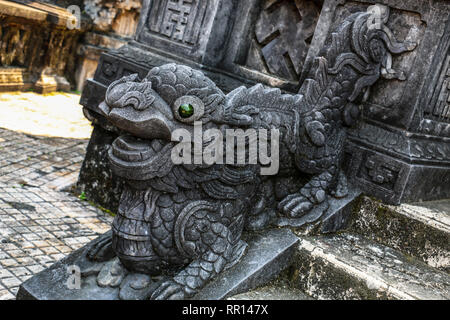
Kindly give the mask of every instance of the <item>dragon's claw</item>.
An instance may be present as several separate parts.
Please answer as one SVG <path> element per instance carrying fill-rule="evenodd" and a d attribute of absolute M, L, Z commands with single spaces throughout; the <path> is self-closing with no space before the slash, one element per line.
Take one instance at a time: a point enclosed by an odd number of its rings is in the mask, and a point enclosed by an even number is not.
<path fill-rule="evenodd" d="M 292 194 L 288 196 L 280 202 L 278 206 L 279 210 L 283 212 L 287 216 L 292 218 L 296 218 L 301 216 L 305 214 L 313 207 L 313 203 L 309 200 L 299 193 L 295 193 L 297 194 Z"/>
<path fill-rule="evenodd" d="M 158 287 L 152 294 L 150 298 L 152 300 L 181 300 L 185 298 L 185 294 L 183 286 L 170 279 L 165 281 L 161 283 Z"/>
<path fill-rule="evenodd" d="M 115 256 L 114 250 L 112 248 L 112 237 L 111 230 L 98 238 L 94 244 L 89 248 L 87 252 L 87 256 L 90 260 L 97 261 L 107 261 L 111 259 Z"/>

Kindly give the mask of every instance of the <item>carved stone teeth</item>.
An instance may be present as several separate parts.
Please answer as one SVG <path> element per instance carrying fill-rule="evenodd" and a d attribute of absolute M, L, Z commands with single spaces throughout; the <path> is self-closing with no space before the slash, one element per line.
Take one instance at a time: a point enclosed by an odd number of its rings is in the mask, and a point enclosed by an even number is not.
<path fill-rule="evenodd" d="M 157 152 L 161 150 L 163 146 L 163 145 L 159 140 L 155 139 L 150 142 L 151 146 L 153 149 L 153 150 Z"/>

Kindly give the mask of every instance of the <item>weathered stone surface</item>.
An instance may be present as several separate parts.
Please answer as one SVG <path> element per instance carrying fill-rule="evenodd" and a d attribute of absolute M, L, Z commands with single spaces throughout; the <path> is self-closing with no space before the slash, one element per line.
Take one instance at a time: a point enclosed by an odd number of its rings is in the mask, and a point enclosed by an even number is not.
<path fill-rule="evenodd" d="M 110 228 L 112 217 L 89 204 L 66 192 L 57 192 L 48 188 L 50 183 L 79 171 L 87 143 L 83 140 L 36 136 L 8 130 L 0 129 L 0 237 L 0 299 L 14 299 L 20 284 L 82 246 Z"/>
<path fill-rule="evenodd" d="M 77 90 L 82 91 L 85 84 L 85 80 L 93 78 L 101 54 L 109 50 L 118 48 L 126 44 L 134 35 L 137 27 L 142 1 L 138 0 L 119 1 L 117 0 L 84 0 L 83 5 L 79 7 L 85 12 L 92 22 L 92 30 L 84 34 L 83 40 L 78 49 L 78 53 L 81 57 L 76 73 Z"/>
<path fill-rule="evenodd" d="M 388 206 L 367 197 L 363 197 L 358 211 L 350 225 L 349 230 L 364 236 L 377 242 L 387 245 L 404 253 L 418 258 L 431 266 L 450 272 L 450 201 L 446 200 L 440 201 L 433 201 L 411 204 L 403 204 L 399 206 Z"/>
<path fill-rule="evenodd" d="M 115 0 L 84 0 L 84 10 L 91 18 L 94 24 L 94 30 L 104 32 L 102 33 L 113 31 L 120 36 L 132 36 L 135 32 L 136 28 L 142 1 L 138 0 L 119 1 Z"/>
<path fill-rule="evenodd" d="M 17 68 L 11 67 L 9 68 L 2 68 L 0 72 L 0 91 L 18 91 L 22 89 L 27 91 L 33 87 L 32 79 L 32 75 L 28 72 L 27 72 L 26 68 Z"/>
<path fill-rule="evenodd" d="M 90 140 L 87 149 L 85 158 L 83 162 L 78 181 L 77 188 L 80 193 L 84 192 L 87 199 L 92 201 L 113 212 L 117 211 L 121 190 L 123 183 L 117 177 L 113 176 L 107 158 L 107 152 L 108 148 L 117 135 L 111 132 L 105 130 L 99 126 L 95 126 Z"/>
<path fill-rule="evenodd" d="M 224 272 L 197 294 L 193 299 L 198 300 L 214 300 L 221 299 L 247 291 L 262 285 L 270 281 L 291 263 L 292 257 L 299 239 L 289 231 L 281 229 L 268 231 L 256 236 L 252 234 L 248 239 L 249 245 L 248 252 L 236 266 Z"/>
<path fill-rule="evenodd" d="M 367 240 L 359 236 L 347 234 L 333 236 L 315 237 L 305 237 L 301 239 L 293 266 L 291 280 L 295 287 L 318 299 L 441 299 L 448 300 L 450 296 L 450 276 L 415 259 L 404 255 L 388 247 Z"/>
<path fill-rule="evenodd" d="M 298 94 L 283 95 L 279 89 L 271 89 L 259 84 L 250 88 L 240 87 L 226 94 L 210 79 L 190 66 L 173 63 L 153 67 L 146 75 L 146 68 L 135 63 L 138 59 L 118 63 L 121 53 L 126 55 L 138 51 L 130 48 L 150 45 L 156 49 L 174 50 L 177 54 L 191 60 L 190 65 L 208 62 L 220 39 L 213 37 L 225 31 L 218 21 L 231 19 L 227 14 L 236 4 L 217 1 L 184 4 L 161 1 L 147 4 L 151 10 L 145 10 L 137 36 L 141 44 L 133 43 L 111 55 L 119 54 L 119 58 L 103 59 L 91 84 L 109 85 L 103 102 L 99 103 L 100 96 L 83 98 L 88 114 L 104 125 L 104 118 L 120 132 L 106 153 L 113 173 L 124 181 L 119 207 L 113 224 L 112 239 L 106 239 L 88 255 L 95 260 L 103 251 L 102 246 L 111 249 L 130 272 L 153 274 L 190 262 L 170 279 L 161 283 L 151 297 L 155 299 L 176 299 L 192 297 L 210 281 L 241 258 L 245 245 L 240 239 L 243 228 L 263 229 L 276 219 L 281 226 L 299 227 L 326 219 L 319 231 L 330 232 L 342 229 L 348 220 L 352 202 L 359 193 L 354 188 L 349 195 L 347 180 L 342 167 L 347 128 L 355 124 L 360 114 L 357 103 L 380 77 L 403 80 L 402 70 L 394 71 L 388 63 L 393 55 L 413 50 L 416 45 L 408 40 L 399 43 L 385 24 L 389 19 L 389 9 L 385 6 L 375 6 L 381 13 L 382 25 L 374 29 L 368 24 L 373 15 L 367 11 L 349 15 L 335 29 L 322 48 Z M 201 140 L 201 151 L 209 144 L 193 128 L 198 120 L 210 128 L 276 130 L 280 137 L 277 169 L 269 173 L 261 162 L 249 163 L 238 167 L 231 163 L 182 160 L 182 165 L 173 161 L 171 132 L 182 127 L 190 136 Z M 291 177 L 298 173 L 307 176 L 306 184 L 279 199 L 273 189 L 278 178 Z M 266 61 L 272 68 L 271 72 L 283 71 L 273 58 L 277 54 L 267 52 Z M 195 112 L 185 117 L 179 110 L 185 104 L 189 104 Z M 257 37 L 266 38 L 271 29 L 258 28 Z M 304 59 L 305 54 L 291 49 L 291 58 Z M 207 20 L 189 20 L 196 13 Z M 143 52 L 150 60 L 165 61 Z M 190 159 L 191 149 L 182 153 Z M 223 147 L 223 132 L 219 138 Z M 301 67 L 294 70 L 299 76 Z M 221 4 L 220 12 L 214 10 Z M 264 179 L 267 174 L 275 176 Z M 332 197 L 344 199 L 334 201 Z"/>
<path fill-rule="evenodd" d="M 17 81 L 5 84 L 0 79 L 0 90 L 27 90 L 34 87 L 38 92 L 45 93 L 56 90 L 69 91 L 71 85 L 81 92 L 86 79 L 93 76 L 101 53 L 109 49 L 116 49 L 131 39 L 136 31 L 142 0 L 122 1 L 116 0 L 79 0 L 69 1 L 65 0 L 57 1 L 53 0 L 33 1 L 20 0 L 12 1 L 2 1 L 0 3 L 0 41 L 4 44 L 0 50 L 0 65 L 10 67 L 24 67 L 32 77 L 23 81 Z M 51 69 L 50 73 L 43 76 L 64 77 L 68 80 L 58 81 L 52 85 L 48 84 L 49 79 L 42 79 L 41 73 L 46 68 Z M 0 71 L 0 77 L 11 76 L 11 72 L 3 67 Z"/>
<path fill-rule="evenodd" d="M 349 178 L 365 193 L 391 204 L 406 202 L 444 199 L 450 197 L 450 158 L 448 101 L 449 92 L 446 87 L 448 77 L 450 38 L 449 1 L 437 1 L 427 4 L 413 0 L 405 1 L 384 1 L 391 8 L 392 18 L 387 24 L 397 36 L 417 43 L 417 49 L 404 55 L 400 61 L 393 57 L 392 64 L 402 70 L 405 81 L 392 80 L 374 85 L 367 100 L 361 104 L 364 121 L 357 127 L 349 131 L 349 142 L 347 147 L 349 158 Z M 337 4 L 333 11 L 331 27 L 340 21 L 350 12 L 364 8 L 373 1 L 360 0 L 358 1 L 343 1 Z"/>
<path fill-rule="evenodd" d="M 275 284 L 263 287 L 247 292 L 229 297 L 227 300 L 311 300 L 311 298 L 301 291 L 297 289 L 279 285 Z"/>
<path fill-rule="evenodd" d="M 272 74 L 284 79 L 293 81 L 298 81 L 309 49 L 320 14 L 321 6 L 320 2 L 308 1 L 281 1 L 265 0 L 260 4 L 261 8 L 258 14 L 256 23 L 254 27 L 254 36 L 251 37 L 251 43 L 245 64 L 252 69 L 268 74 Z"/>
<path fill-rule="evenodd" d="M 95 111 L 107 86 L 113 81 L 132 73 L 138 73 L 142 79 L 152 67 L 172 62 L 185 64 L 201 69 L 226 93 L 239 85 L 259 82 L 295 93 L 304 83 L 311 71 L 318 68 L 312 64 L 334 28 L 353 12 L 366 11 L 374 2 L 369 0 L 316 2 L 299 0 L 295 1 L 217 1 L 182 4 L 162 0 L 144 2 L 136 39 L 120 49 L 103 55 L 93 81 L 87 83 L 89 94 L 83 97 L 85 108 Z M 347 145 L 346 172 L 362 191 L 394 204 L 419 199 L 438 199 L 450 196 L 450 191 L 446 186 L 450 185 L 447 132 L 449 127 L 446 113 L 448 96 L 447 84 L 448 54 L 450 25 L 447 21 L 448 1 L 436 1 L 429 5 L 418 5 L 416 0 L 397 1 L 389 0 L 383 4 L 389 7 L 391 17 L 385 22 L 399 40 L 417 43 L 417 48 L 412 52 L 389 59 L 382 74 L 385 79 L 365 92 L 364 98 L 356 104 L 361 107 L 363 119 L 357 127 L 350 130 Z M 194 13 L 209 18 L 203 21 L 192 19 Z M 297 21 L 294 29 L 283 20 Z M 429 139 L 428 134 L 434 134 L 432 144 Z M 392 125 L 388 130 L 384 123 Z"/>
<path fill-rule="evenodd" d="M 25 90 L 33 88 L 42 93 L 46 93 L 57 90 L 66 91 L 70 90 L 70 85 L 67 79 L 72 82 L 77 60 L 76 52 L 77 42 L 87 25 L 80 20 L 79 28 L 70 28 L 70 22 L 73 17 L 65 8 L 38 2 L 20 1 L 0 1 L 0 41 L 2 45 L 0 49 L 0 78 L 11 76 L 10 67 L 20 67 L 25 69 L 22 74 L 27 77 L 13 79 L 11 83 L 0 82 L 0 90 Z"/>
<path fill-rule="evenodd" d="M 298 239 L 291 231 L 274 229 L 249 237 L 249 246 L 247 255 L 233 267 L 214 280 L 193 299 L 222 299 L 263 285 L 278 275 L 282 270 L 288 266 L 294 253 Z M 101 266 L 105 264 L 91 261 L 85 257 L 86 252 L 96 240 L 71 254 L 22 284 L 17 295 L 17 299 L 60 300 L 91 300 L 119 300 L 119 287 L 101 287 L 97 285 L 97 274 L 101 268 L 96 266 Z M 82 277 L 81 289 L 69 289 L 66 285 L 69 275 L 66 268 L 72 265 L 79 266 L 81 270 L 85 270 L 86 277 Z M 141 296 L 134 296 L 135 299 L 148 298 L 151 292 L 143 290 Z M 152 284 L 151 290 L 155 289 L 156 282 Z M 128 285 L 122 282 L 121 286 Z M 141 289 L 135 285 L 135 289 Z"/>

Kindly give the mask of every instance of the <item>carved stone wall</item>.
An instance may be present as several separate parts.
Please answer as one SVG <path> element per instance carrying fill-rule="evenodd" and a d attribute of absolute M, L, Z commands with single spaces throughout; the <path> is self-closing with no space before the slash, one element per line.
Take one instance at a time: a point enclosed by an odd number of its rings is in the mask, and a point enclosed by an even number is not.
<path fill-rule="evenodd" d="M 298 81 L 302 70 L 303 64 L 310 46 L 318 20 L 320 14 L 321 4 L 316 1 L 300 1 L 302 0 L 290 1 L 284 0 L 280 1 L 266 0 L 263 4 L 253 31 L 254 33 L 249 50 L 248 54 L 245 60 L 245 65 L 252 69 L 268 74 L 274 75 L 289 80 Z"/>
<path fill-rule="evenodd" d="M 448 101 L 449 97 L 448 84 L 449 38 L 450 22 L 448 18 L 449 6 L 445 1 L 437 1 L 430 5 L 419 5 L 414 1 L 404 1 L 400 3 L 392 1 L 384 1 L 390 6 L 392 18 L 387 22 L 397 38 L 413 41 L 419 44 L 415 50 L 393 59 L 392 63 L 393 69 L 403 71 L 405 80 L 395 79 L 379 82 L 371 88 L 369 99 L 361 105 L 365 121 L 351 131 L 348 148 L 351 161 L 351 176 L 354 182 L 366 192 L 391 203 L 445 198 L 450 196 L 450 153 Z M 351 12 L 364 8 L 370 2 L 361 0 L 336 4 L 334 24 Z"/>
<path fill-rule="evenodd" d="M 76 76 L 77 90 L 81 91 L 86 80 L 93 77 L 97 66 L 100 55 L 107 50 L 119 48 L 133 38 L 137 27 L 142 0 L 130 0 L 126 1 L 110 0 L 83 0 L 83 9 L 86 14 L 92 20 L 92 29 L 85 34 L 78 49 L 78 53 L 80 57 L 79 66 L 76 72 Z"/>

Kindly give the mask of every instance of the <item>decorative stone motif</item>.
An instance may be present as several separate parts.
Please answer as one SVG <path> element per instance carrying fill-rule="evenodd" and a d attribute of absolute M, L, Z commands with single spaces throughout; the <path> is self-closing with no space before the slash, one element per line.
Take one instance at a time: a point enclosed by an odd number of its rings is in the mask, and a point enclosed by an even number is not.
<path fill-rule="evenodd" d="M 208 3 L 207 1 L 190 0 L 164 0 L 156 3 L 149 18 L 149 24 L 150 30 L 159 34 L 163 35 L 172 40 L 178 41 L 191 46 L 196 43 L 201 29 L 198 22 L 203 21 Z"/>
<path fill-rule="evenodd" d="M 434 134 L 440 136 L 450 137 L 450 53 L 448 53 L 445 59 L 436 85 L 433 89 L 433 92 L 424 111 L 424 119 L 421 121 L 419 130 L 429 134 Z"/>
<path fill-rule="evenodd" d="M 316 26 L 320 12 L 320 7 L 317 2 L 305 0 L 287 1 L 280 1 L 266 0 L 262 6 L 263 9 L 255 26 L 254 34 L 255 38 L 252 43 L 249 54 L 247 58 L 247 65 L 259 71 L 273 74 L 294 81 L 298 81 Z"/>
<path fill-rule="evenodd" d="M 435 104 L 427 110 L 426 114 L 428 114 L 434 118 L 441 121 L 450 122 L 450 55 L 448 55 L 445 62 L 446 68 L 443 68 L 443 79 L 439 86 L 436 89 L 437 98 Z"/>
<path fill-rule="evenodd" d="M 379 165 L 373 157 L 372 157 L 367 160 L 366 165 L 366 166 L 369 170 L 368 174 L 372 179 L 375 182 L 380 184 L 384 183 L 388 183 L 392 181 L 394 178 L 394 176 L 391 170 L 380 165 Z"/>

